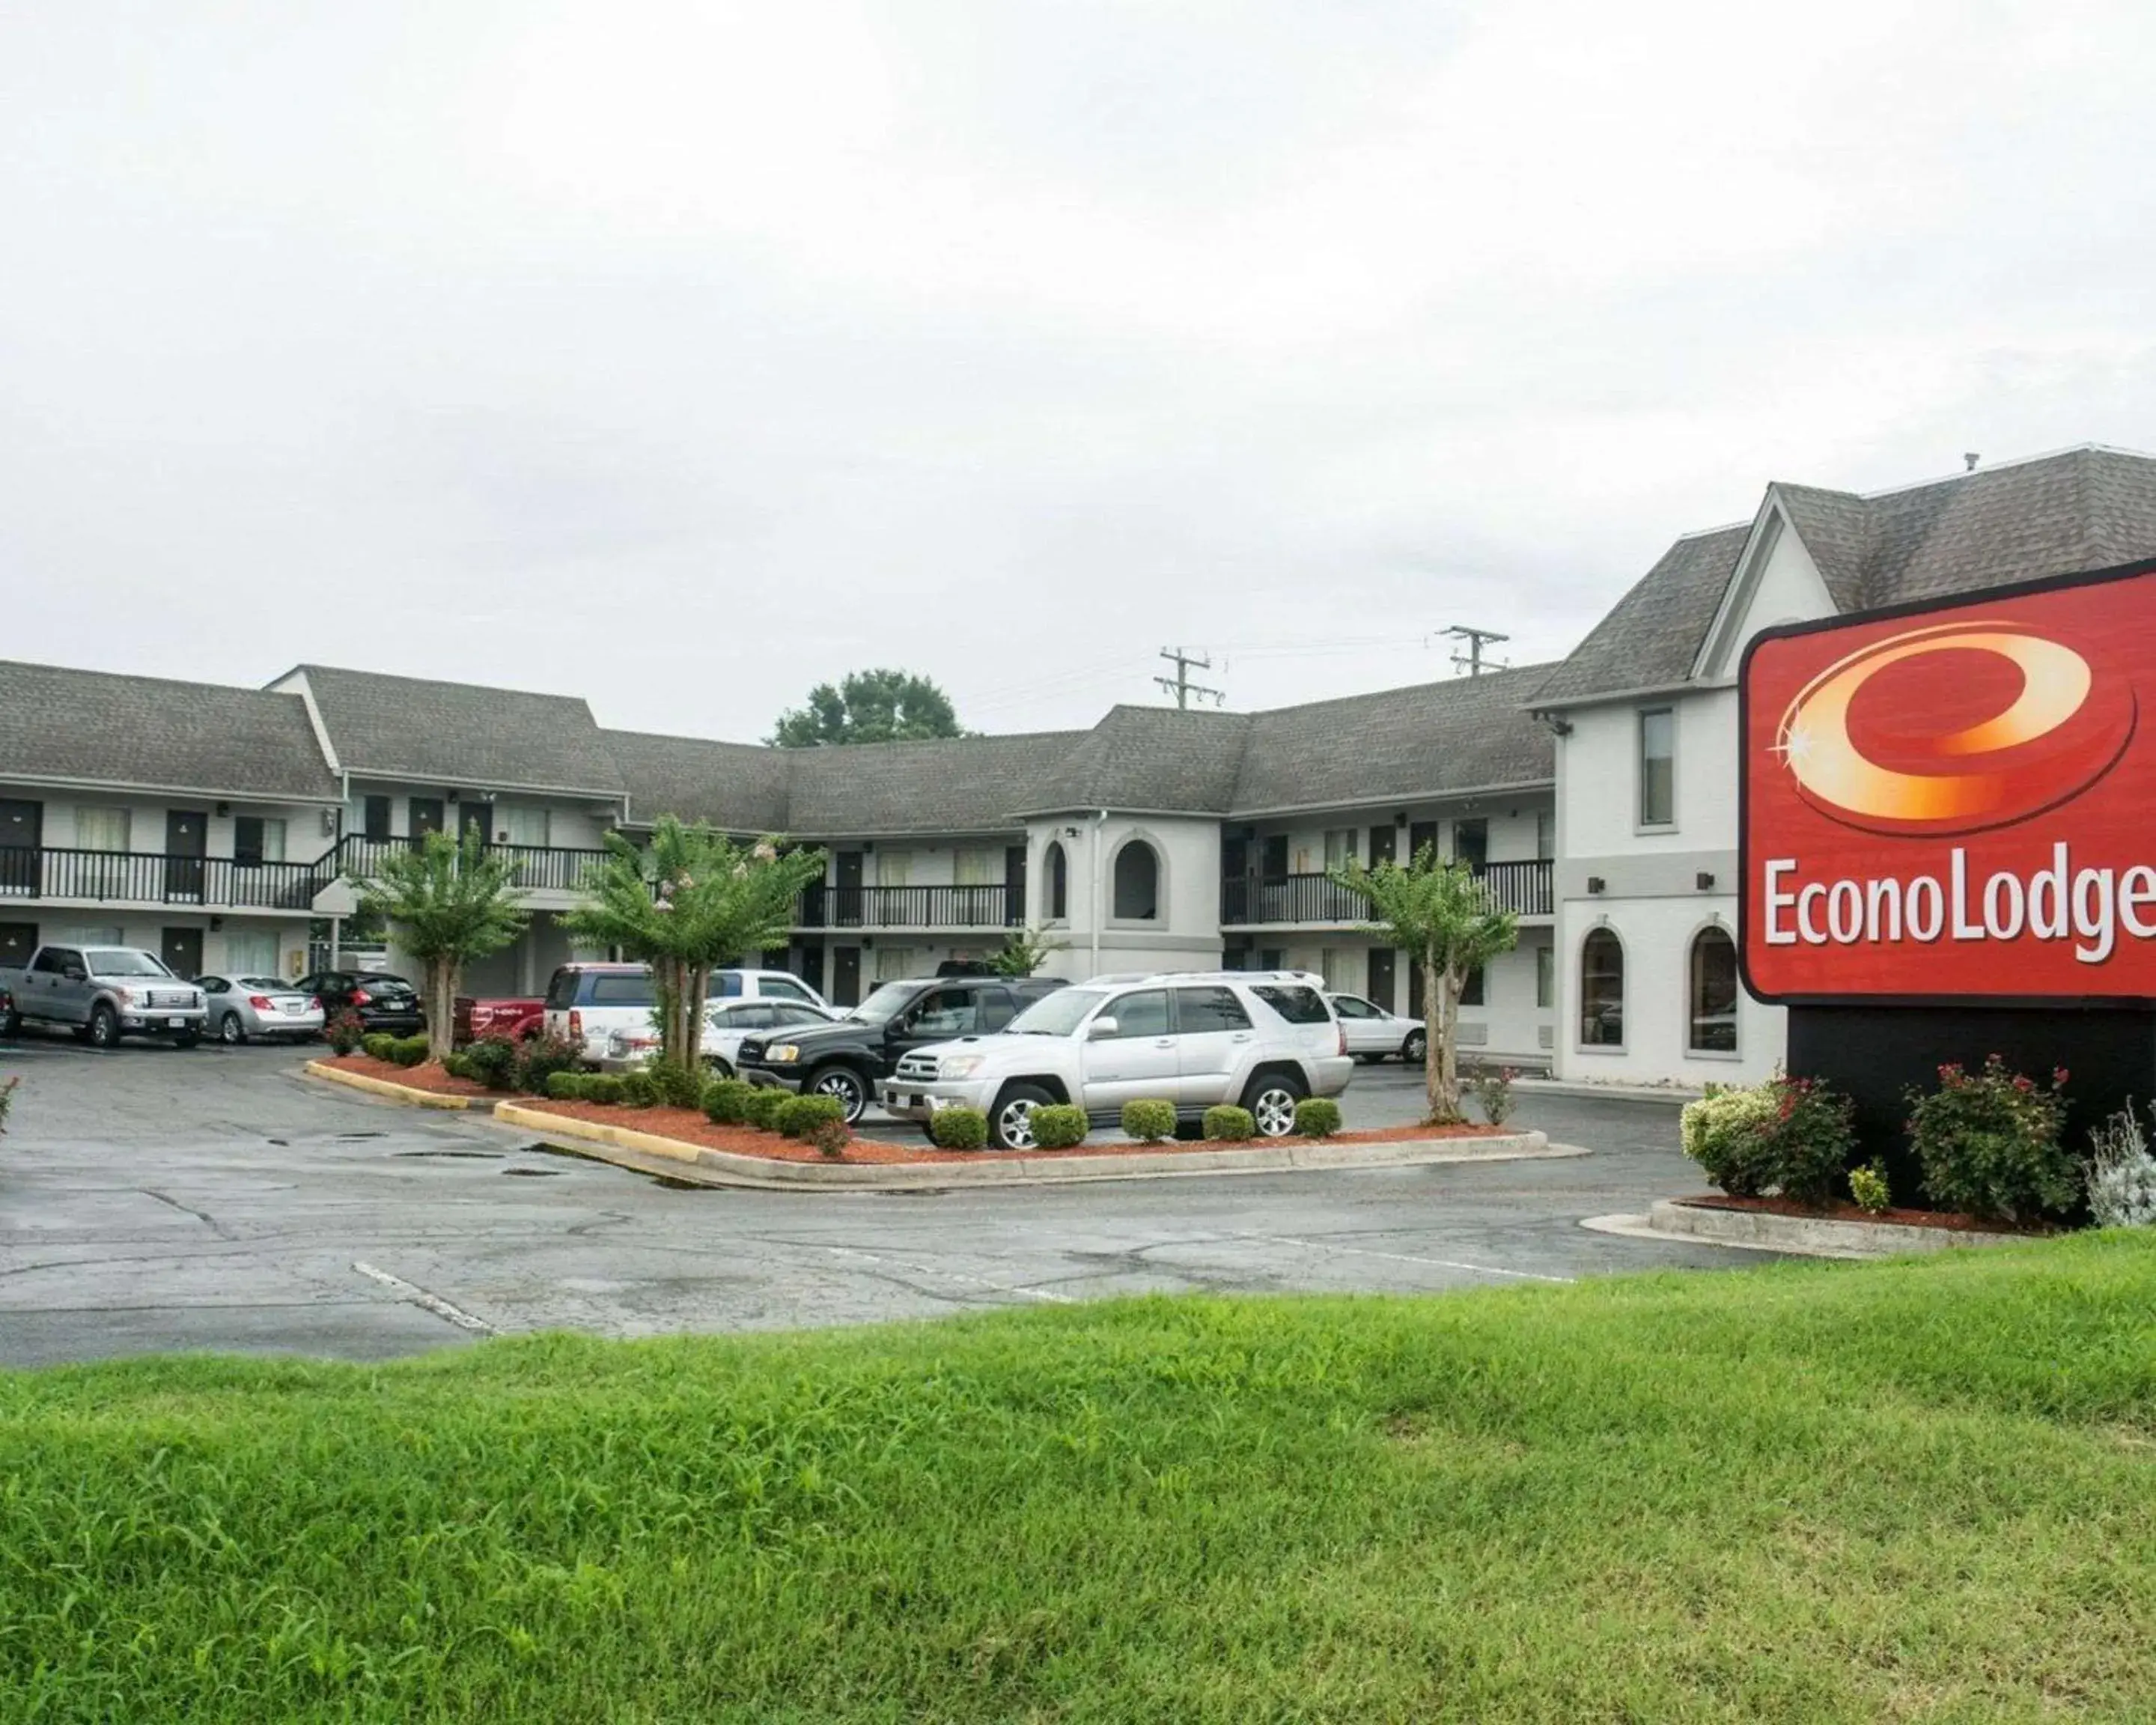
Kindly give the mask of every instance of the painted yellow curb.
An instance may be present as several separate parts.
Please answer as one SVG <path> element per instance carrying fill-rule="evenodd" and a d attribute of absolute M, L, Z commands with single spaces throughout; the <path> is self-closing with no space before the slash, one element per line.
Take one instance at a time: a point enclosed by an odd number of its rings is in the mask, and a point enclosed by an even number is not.
<path fill-rule="evenodd" d="M 703 1147 L 690 1142 L 505 1102 L 496 1106 L 494 1117 L 498 1122 L 536 1132 L 549 1132 L 690 1163 L 696 1162 Z"/>
<path fill-rule="evenodd" d="M 321 1061 L 310 1060 L 303 1069 L 309 1076 L 350 1087 L 408 1106 L 453 1111 L 485 1110 L 490 1106 L 485 1099 L 433 1092 L 332 1066 Z"/>

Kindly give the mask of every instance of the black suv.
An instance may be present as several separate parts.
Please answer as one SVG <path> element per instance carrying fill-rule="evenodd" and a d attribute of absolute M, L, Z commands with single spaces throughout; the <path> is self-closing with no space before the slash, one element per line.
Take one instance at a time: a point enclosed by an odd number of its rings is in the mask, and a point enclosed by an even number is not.
<path fill-rule="evenodd" d="M 318 996 L 324 1009 L 326 1024 L 349 1008 L 358 1014 L 365 1031 L 411 1034 L 426 1029 L 425 1016 L 415 990 L 407 978 L 390 974 L 351 971 L 335 971 L 314 973 L 292 985 L 296 991 Z"/>
<path fill-rule="evenodd" d="M 1020 978 L 940 977 L 884 983 L 841 1020 L 743 1041 L 736 1062 L 741 1076 L 753 1083 L 833 1096 L 844 1104 L 849 1125 L 860 1119 L 880 1079 L 891 1076 L 901 1057 L 913 1048 L 1002 1030 L 1017 1014 L 1067 983 L 1061 978 Z"/>

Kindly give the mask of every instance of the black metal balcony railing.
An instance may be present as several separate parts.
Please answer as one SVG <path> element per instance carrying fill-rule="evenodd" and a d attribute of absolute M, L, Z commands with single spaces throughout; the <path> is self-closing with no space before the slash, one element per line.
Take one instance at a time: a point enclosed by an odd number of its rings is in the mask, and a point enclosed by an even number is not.
<path fill-rule="evenodd" d="M 1222 881 L 1220 921 L 1224 926 L 1256 924 L 1347 924 L 1367 922 L 1370 915 L 1366 901 L 1322 874 L 1302 874 L 1276 877 L 1231 877 Z M 1476 870 L 1496 908 L 1525 916 L 1549 916 L 1553 912 L 1553 865 L 1548 859 L 1487 864 Z"/>
<path fill-rule="evenodd" d="M 46 847 L 0 850 L 0 898 L 74 899 L 104 903 L 179 904 L 217 907 L 305 910 L 331 875 L 326 860 L 311 864 Z"/>
<path fill-rule="evenodd" d="M 516 885 L 527 890 L 573 892 L 580 887 L 586 870 L 609 855 L 604 850 L 563 848 L 496 844 L 487 846 L 489 855 L 513 860 Z M 358 835 L 347 835 L 322 864 L 329 879 L 341 875 L 367 879 L 378 876 L 382 856 L 413 850 L 421 841 L 409 838 L 370 839 Z"/>
<path fill-rule="evenodd" d="M 848 928 L 881 929 L 998 928 L 1012 926 L 1023 903 L 1014 904 L 1006 885 L 852 887 L 814 886 L 802 895 L 797 912 L 798 926 L 805 929 Z"/>

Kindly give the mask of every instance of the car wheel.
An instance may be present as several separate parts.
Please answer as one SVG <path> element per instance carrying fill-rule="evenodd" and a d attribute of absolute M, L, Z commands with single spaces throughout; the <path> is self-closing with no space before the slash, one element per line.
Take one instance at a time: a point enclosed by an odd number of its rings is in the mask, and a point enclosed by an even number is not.
<path fill-rule="evenodd" d="M 246 1034 L 237 1013 L 227 1013 L 220 1018 L 218 1027 L 218 1040 L 227 1045 L 239 1045 L 247 1041 Z"/>
<path fill-rule="evenodd" d="M 116 1047 L 120 1040 L 120 1027 L 117 1017 L 110 1006 L 100 1004 L 95 1008 L 86 1029 L 87 1039 L 92 1046 L 102 1049 Z"/>
<path fill-rule="evenodd" d="M 711 1055 L 704 1057 L 704 1064 L 711 1077 L 717 1080 L 731 1080 L 736 1076 L 734 1068 L 722 1055 Z"/>
<path fill-rule="evenodd" d="M 1426 1031 L 1419 1029 L 1409 1033 L 1403 1043 L 1400 1051 L 1400 1058 L 1404 1063 L 1411 1065 L 1419 1065 L 1424 1062 L 1427 1049 Z"/>
<path fill-rule="evenodd" d="M 11 1009 L 0 1015 L 0 1036 L 12 1040 L 20 1035 L 23 1020 L 18 1014 Z"/>
<path fill-rule="evenodd" d="M 845 1109 L 844 1123 L 850 1126 L 859 1122 L 866 1107 L 868 1100 L 866 1086 L 861 1078 L 850 1068 L 833 1065 L 813 1075 L 804 1088 L 804 1093 L 829 1096 L 841 1101 Z"/>
<path fill-rule="evenodd" d="M 1255 1077 L 1245 1093 L 1242 1106 L 1251 1115 L 1260 1137 L 1282 1137 L 1293 1132 L 1296 1105 L 1307 1092 L 1301 1080 L 1284 1074 L 1268 1073 Z"/>
<path fill-rule="evenodd" d="M 989 1121 L 991 1145 L 1003 1150 L 1026 1150 L 1037 1147 L 1030 1117 L 1036 1107 L 1053 1105 L 1054 1098 L 1038 1086 L 1015 1084 L 1007 1086 L 997 1098 Z"/>

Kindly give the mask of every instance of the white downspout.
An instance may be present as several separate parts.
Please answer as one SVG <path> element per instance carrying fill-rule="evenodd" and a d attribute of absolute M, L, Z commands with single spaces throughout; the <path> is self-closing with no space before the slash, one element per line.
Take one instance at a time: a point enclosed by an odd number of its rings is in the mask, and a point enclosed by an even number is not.
<path fill-rule="evenodd" d="M 1089 871 L 1091 906 L 1091 968 L 1088 977 L 1099 974 L 1101 970 L 1100 946 L 1102 898 L 1101 891 L 1101 839 L 1108 812 L 1105 808 L 1095 815 L 1091 837 L 1091 864 Z"/>

